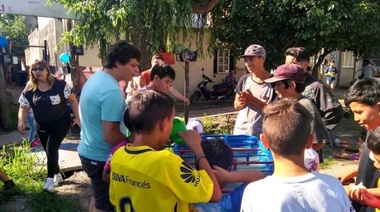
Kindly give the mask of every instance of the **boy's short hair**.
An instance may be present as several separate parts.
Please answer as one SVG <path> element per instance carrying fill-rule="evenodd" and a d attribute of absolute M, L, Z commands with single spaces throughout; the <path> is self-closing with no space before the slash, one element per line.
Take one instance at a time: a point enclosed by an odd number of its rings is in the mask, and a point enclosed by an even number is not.
<path fill-rule="evenodd" d="M 346 106 L 349 107 L 349 105 L 353 102 L 357 102 L 365 105 L 372 106 L 376 105 L 380 100 L 380 79 L 371 77 L 372 78 L 365 78 L 360 80 L 356 82 L 346 91 L 344 101 Z"/>
<path fill-rule="evenodd" d="M 125 40 L 121 40 L 110 46 L 107 50 L 104 60 L 103 66 L 106 68 L 112 69 L 112 68 L 116 67 L 116 63 L 118 62 L 122 65 L 128 64 L 131 59 L 135 59 L 139 61 L 141 58 L 141 54 L 139 50 L 137 48 L 130 44 Z"/>
<path fill-rule="evenodd" d="M 312 117 L 309 111 L 295 99 L 291 98 L 284 98 L 266 106 L 264 110 L 263 133 L 266 138 L 271 151 L 281 156 L 300 155 L 304 152 L 309 137 L 311 133 L 311 125 Z"/>
<path fill-rule="evenodd" d="M 369 149 L 375 154 L 379 155 L 380 153 L 380 127 L 378 127 L 372 131 L 369 135 L 367 140 L 367 144 L 368 148 Z"/>
<path fill-rule="evenodd" d="M 292 48 L 288 48 L 285 53 L 285 56 L 291 56 L 295 58 L 297 62 L 301 62 L 305 61 L 309 62 L 310 60 L 310 56 L 311 56 L 309 52 L 306 48 L 302 47 L 290 47 Z"/>
<path fill-rule="evenodd" d="M 130 120 L 128 108 L 127 108 L 125 112 L 124 111 L 123 120 L 124 124 L 129 131 L 131 132 L 133 131 L 133 127 L 131 123 L 131 120 Z"/>
<path fill-rule="evenodd" d="M 130 101 L 128 110 L 129 116 L 134 132 L 149 132 L 153 130 L 157 123 L 161 121 L 166 118 L 170 118 L 173 114 L 174 106 L 174 100 L 168 95 L 162 92 L 151 90 L 142 90 L 137 92 L 132 96 L 132 100 Z"/>
<path fill-rule="evenodd" d="M 219 138 L 217 139 L 208 139 L 202 140 L 201 145 L 204 153 L 211 167 L 215 165 L 229 171 L 233 163 L 233 154 L 232 149 L 228 146 L 224 140 L 224 139 Z"/>
<path fill-rule="evenodd" d="M 157 75 L 161 79 L 167 76 L 172 80 L 174 81 L 175 77 L 175 72 L 173 68 L 169 65 L 163 62 L 160 63 L 155 65 L 154 65 L 152 69 L 151 70 L 150 80 L 152 81 L 154 80 L 154 76 Z"/>
<path fill-rule="evenodd" d="M 295 90 L 297 93 L 301 93 L 305 90 L 306 86 L 307 85 L 303 82 L 300 82 L 289 79 L 286 79 L 281 81 L 284 85 L 285 89 L 289 88 L 292 81 L 296 84 L 296 86 Z"/>

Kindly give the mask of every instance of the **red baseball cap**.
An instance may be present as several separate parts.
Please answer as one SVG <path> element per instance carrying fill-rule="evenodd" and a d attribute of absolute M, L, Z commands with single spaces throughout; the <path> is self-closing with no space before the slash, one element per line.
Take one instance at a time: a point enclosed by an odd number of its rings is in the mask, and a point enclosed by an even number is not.
<path fill-rule="evenodd" d="M 273 76 L 273 77 L 263 81 L 271 83 L 288 79 L 294 80 L 299 82 L 303 82 L 304 81 L 306 77 L 306 73 L 304 69 L 300 66 L 295 64 L 286 64 L 279 66 L 276 70 Z"/>

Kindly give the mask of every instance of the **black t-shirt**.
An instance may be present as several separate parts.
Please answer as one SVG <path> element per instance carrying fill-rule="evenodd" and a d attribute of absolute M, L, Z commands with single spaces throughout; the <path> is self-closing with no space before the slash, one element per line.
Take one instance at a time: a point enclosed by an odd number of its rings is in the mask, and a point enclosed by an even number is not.
<path fill-rule="evenodd" d="M 307 97 L 311 99 L 318 109 L 319 109 L 321 117 L 325 125 L 328 130 L 332 130 L 340 121 L 344 114 L 345 113 L 341 105 L 337 99 L 334 94 L 333 95 L 327 86 L 326 86 L 320 81 L 314 77 L 308 74 L 305 80 L 306 87 L 305 90 L 302 94 Z"/>
<path fill-rule="evenodd" d="M 51 89 L 47 91 L 43 92 L 38 89 L 35 91 L 25 89 L 21 95 L 19 102 L 23 106 L 27 106 L 32 108 L 36 122 L 40 124 L 44 123 L 50 123 L 58 119 L 69 112 L 66 100 L 70 94 L 71 90 L 66 82 L 62 80 L 55 80 Z"/>
<path fill-rule="evenodd" d="M 359 164 L 358 172 L 355 185 L 356 184 L 357 185 L 361 183 L 367 188 L 376 188 L 377 186 L 377 182 L 380 176 L 380 172 L 379 171 L 374 165 L 374 161 L 372 161 L 369 157 L 370 150 L 369 150 L 367 146 L 367 141 L 364 145 Z M 356 212 L 375 212 L 375 208 L 363 205 L 360 204 L 354 201 L 353 200 L 352 205 L 355 208 Z"/>

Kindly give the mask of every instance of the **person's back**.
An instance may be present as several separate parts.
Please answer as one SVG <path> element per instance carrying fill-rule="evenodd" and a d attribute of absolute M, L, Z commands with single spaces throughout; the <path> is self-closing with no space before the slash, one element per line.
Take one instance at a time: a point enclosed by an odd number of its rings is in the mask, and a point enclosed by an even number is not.
<path fill-rule="evenodd" d="M 244 198 L 248 198 L 253 203 L 248 207 L 243 207 L 244 212 L 247 211 L 256 211 L 260 212 L 264 211 L 273 212 L 279 211 L 284 212 L 313 211 L 317 212 L 342 211 L 348 211 L 350 203 L 344 190 L 338 179 L 331 176 L 313 172 L 304 175 L 295 177 L 287 177 L 269 176 L 262 180 L 249 184 L 247 187 L 243 197 L 243 201 L 249 201 Z"/>
<path fill-rule="evenodd" d="M 311 147 L 314 139 L 311 133 L 311 122 L 312 118 L 309 112 L 297 100 L 284 98 L 265 107 L 264 112 L 263 134 L 261 134 L 260 139 L 265 147 L 270 148 L 274 159 L 274 171 L 273 175 L 266 178 L 249 184 L 244 191 L 241 210 L 245 212 L 252 211 L 269 211 L 274 212 L 279 211 L 284 212 L 313 211 L 317 212 L 330 211 L 353 211 L 350 201 L 347 196 L 344 189 L 338 180 L 334 177 L 309 171 L 304 164 L 304 150 Z"/>
<path fill-rule="evenodd" d="M 343 108 L 334 94 L 332 94 L 330 90 L 324 83 L 313 76 L 309 74 L 306 77 L 305 82 L 306 86 L 304 92 L 301 94 L 313 100 L 313 102 L 319 110 L 322 119 L 327 129 L 330 130 L 337 126 L 337 125 L 345 114 Z"/>
<path fill-rule="evenodd" d="M 185 200 L 190 200 L 193 202 L 205 202 L 210 199 L 212 190 L 207 189 L 205 192 L 199 192 L 198 186 L 204 186 L 199 180 L 205 176 L 195 173 L 193 167 L 184 162 L 180 157 L 167 150 L 156 151 L 148 146 L 134 147 L 128 146 L 125 148 L 119 148 L 113 155 L 111 161 L 111 187 L 110 192 L 111 202 L 117 207 L 119 202 L 130 202 L 130 207 L 137 211 L 168 211 L 169 207 L 173 212 L 175 207 L 179 211 L 187 211 L 189 207 Z M 119 197 L 128 196 L 130 198 L 114 199 L 115 196 Z"/>
<path fill-rule="evenodd" d="M 313 117 L 312 122 L 312 131 L 314 135 L 317 142 L 330 143 L 331 143 L 331 139 L 329 134 L 324 124 L 320 115 L 319 111 L 310 99 L 304 97 L 298 100 L 309 112 L 312 116 Z"/>
<path fill-rule="evenodd" d="M 109 153 L 112 146 L 104 140 L 102 121 L 105 115 L 102 111 L 107 109 L 111 110 L 125 110 L 124 97 L 116 80 L 110 75 L 102 71 L 98 71 L 90 77 L 85 84 L 81 94 L 80 107 L 80 114 L 82 122 L 81 135 L 81 141 L 78 147 L 78 152 L 80 155 L 93 160 L 102 161 L 106 161 Z M 113 98 L 112 104 L 108 105 L 102 105 L 102 99 L 106 99 Z M 120 122 L 123 116 L 117 116 L 116 118 L 117 112 L 114 117 L 106 117 Z"/>
<path fill-rule="evenodd" d="M 216 202 L 220 200 L 221 196 L 221 192 L 215 176 L 212 171 L 200 146 L 200 137 L 198 133 L 194 131 L 190 131 L 178 133 L 184 140 L 196 156 L 196 164 L 202 169 L 197 171 L 177 155 L 167 150 L 161 150 L 167 142 L 172 129 L 174 117 L 174 100 L 164 93 L 152 90 L 146 90 L 144 91 L 137 91 L 133 97 L 128 109 L 129 116 L 134 132 L 134 138 L 133 143 L 117 150 L 113 155 L 111 159 L 110 196 L 111 203 L 116 207 L 116 211 L 125 211 L 126 208 L 136 211 L 189 211 L 189 203 L 200 202 Z"/>

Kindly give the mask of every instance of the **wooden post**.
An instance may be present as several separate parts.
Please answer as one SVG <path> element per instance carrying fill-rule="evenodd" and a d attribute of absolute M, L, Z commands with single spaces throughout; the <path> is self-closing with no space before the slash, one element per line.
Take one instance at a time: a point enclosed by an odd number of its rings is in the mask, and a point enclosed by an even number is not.
<path fill-rule="evenodd" d="M 184 94 L 186 98 L 188 97 L 189 93 L 188 94 L 189 90 L 189 62 L 187 61 L 185 61 L 185 87 Z M 189 123 L 188 122 L 189 116 L 189 106 L 186 104 L 184 104 L 184 116 L 185 124 Z"/>
<path fill-rule="evenodd" d="M 4 77 L 5 70 L 4 57 L 3 48 L 0 48 L 0 94 L 0 106 L 1 120 L 2 128 L 8 130 L 12 129 L 11 128 L 11 120 L 9 106 L 7 99 L 5 82 Z"/>

